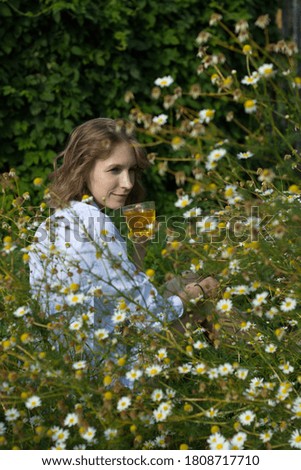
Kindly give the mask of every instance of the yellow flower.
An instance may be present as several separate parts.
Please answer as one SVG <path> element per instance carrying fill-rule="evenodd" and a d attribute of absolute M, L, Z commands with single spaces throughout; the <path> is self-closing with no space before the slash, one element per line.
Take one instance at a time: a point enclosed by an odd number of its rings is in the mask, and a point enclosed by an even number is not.
<path fill-rule="evenodd" d="M 43 179 L 39 177 L 36 177 L 33 181 L 34 186 L 37 186 L 38 187 L 42 185 L 43 183 Z"/>
<path fill-rule="evenodd" d="M 151 269 L 147 269 L 145 273 L 150 279 L 154 278 L 155 272 L 155 270 Z"/>
<path fill-rule="evenodd" d="M 294 194 L 300 194 L 301 192 L 300 187 L 298 185 L 294 184 L 289 187 L 289 192 L 290 192 Z"/>
<path fill-rule="evenodd" d="M 176 241 L 172 241 L 170 245 L 172 249 L 175 249 L 176 250 L 180 248 L 181 247 L 181 243 L 180 242 L 175 240 Z"/>
<path fill-rule="evenodd" d="M 210 183 L 212 184 L 209 184 L 207 189 L 210 191 L 215 192 L 217 189 L 217 185 L 214 183 Z"/>
<path fill-rule="evenodd" d="M 182 443 L 179 448 L 179 450 L 188 450 L 189 448 L 189 447 L 186 443 Z"/>
<path fill-rule="evenodd" d="M 112 381 L 112 377 L 108 375 L 106 375 L 103 380 L 103 384 L 106 386 L 110 385 Z"/>
<path fill-rule="evenodd" d="M 176 150 L 180 148 L 185 145 L 185 140 L 178 136 L 176 136 L 172 138 L 171 143 L 173 149 Z"/>
<path fill-rule="evenodd" d="M 191 194 L 194 196 L 200 194 L 202 191 L 202 187 L 201 183 L 197 183 L 193 184 L 193 185 L 191 189 Z"/>
<path fill-rule="evenodd" d="M 250 114 L 256 112 L 257 108 L 256 104 L 256 100 L 249 99 L 251 100 L 246 100 L 244 103 L 244 108 L 246 113 Z"/>
<path fill-rule="evenodd" d="M 220 430 L 219 426 L 215 425 L 214 424 L 211 428 L 211 433 L 214 434 L 219 432 Z"/>
<path fill-rule="evenodd" d="M 110 391 L 108 391 L 104 393 L 104 400 L 110 401 L 111 399 L 112 401 L 113 395 L 111 391 Z"/>
<path fill-rule="evenodd" d="M 134 424 L 130 426 L 130 431 L 131 433 L 135 433 L 137 430 L 137 426 Z"/>
<path fill-rule="evenodd" d="M 118 365 L 122 367 L 123 366 L 126 364 L 126 356 L 119 358 L 117 362 Z"/>
<path fill-rule="evenodd" d="M 296 76 L 293 81 L 293 86 L 298 88 L 299 90 L 301 87 L 301 77 L 297 76 Z"/>
<path fill-rule="evenodd" d="M 71 283 L 73 284 L 70 284 L 69 288 L 71 292 L 76 292 L 78 291 L 80 286 L 78 285 L 80 284 L 75 283 Z"/>
<path fill-rule="evenodd" d="M 246 55 L 251 55 L 253 51 L 252 52 L 252 48 L 251 45 L 247 44 L 245 45 L 244 45 L 243 49 L 243 53 Z"/>
<path fill-rule="evenodd" d="M 185 412 L 191 412 L 193 410 L 193 406 L 191 404 L 187 403 L 186 402 L 183 408 Z"/>
<path fill-rule="evenodd" d="M 29 333 L 23 333 L 20 338 L 22 343 L 26 344 L 30 342 L 31 338 Z"/>

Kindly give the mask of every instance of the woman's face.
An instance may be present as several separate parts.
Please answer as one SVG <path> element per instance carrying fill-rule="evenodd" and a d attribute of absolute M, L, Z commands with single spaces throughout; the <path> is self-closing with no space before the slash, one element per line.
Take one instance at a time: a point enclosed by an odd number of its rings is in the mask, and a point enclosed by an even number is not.
<path fill-rule="evenodd" d="M 117 209 L 125 205 L 126 200 L 134 185 L 135 181 L 135 175 L 137 168 L 136 158 L 133 150 L 129 144 L 122 143 L 117 145 L 109 157 L 104 160 L 97 160 L 89 175 L 89 179 L 88 186 L 91 193 L 98 205 L 107 207 L 111 209 Z"/>

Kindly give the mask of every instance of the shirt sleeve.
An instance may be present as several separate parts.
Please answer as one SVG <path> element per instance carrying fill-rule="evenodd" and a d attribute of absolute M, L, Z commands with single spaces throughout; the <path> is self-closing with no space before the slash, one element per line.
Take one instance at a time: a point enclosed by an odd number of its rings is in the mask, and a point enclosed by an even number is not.
<path fill-rule="evenodd" d="M 43 241 L 38 243 L 38 252 L 32 253 L 31 258 L 31 284 L 36 288 L 45 276 L 51 284 L 49 290 L 64 291 L 71 284 L 77 284 L 81 293 L 85 296 L 87 302 L 93 305 L 99 315 L 106 318 L 102 318 L 102 325 L 112 328 L 118 315 L 125 312 L 129 320 L 135 321 L 135 325 L 139 328 L 151 327 L 157 329 L 165 322 L 170 322 L 182 316 L 184 308 L 180 297 L 174 295 L 166 299 L 161 296 L 145 274 L 138 271 L 134 264 L 128 258 L 126 247 L 126 243 L 109 217 L 104 214 L 96 207 L 82 203 L 78 203 L 69 209 L 57 213 L 51 222 L 52 227 Z M 49 305 L 52 311 L 54 306 Z"/>

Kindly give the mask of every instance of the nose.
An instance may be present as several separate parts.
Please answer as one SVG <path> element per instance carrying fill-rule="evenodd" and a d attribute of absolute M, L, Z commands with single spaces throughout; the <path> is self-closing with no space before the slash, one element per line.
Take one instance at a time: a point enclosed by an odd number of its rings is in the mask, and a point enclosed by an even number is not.
<path fill-rule="evenodd" d="M 128 190 L 131 190 L 134 184 L 134 177 L 130 172 L 126 171 L 124 171 L 121 176 L 121 187 Z"/>

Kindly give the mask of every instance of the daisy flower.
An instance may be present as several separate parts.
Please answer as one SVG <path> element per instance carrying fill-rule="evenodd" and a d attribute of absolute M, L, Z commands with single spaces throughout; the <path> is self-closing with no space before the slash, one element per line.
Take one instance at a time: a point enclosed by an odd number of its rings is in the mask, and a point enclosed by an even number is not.
<path fill-rule="evenodd" d="M 15 311 L 13 314 L 15 317 L 19 318 L 24 316 L 30 312 L 30 309 L 26 306 L 22 306 L 20 307 L 16 310 Z"/>
<path fill-rule="evenodd" d="M 263 378 L 254 377 L 251 381 L 250 383 L 250 387 L 254 389 L 255 388 L 259 388 L 263 386 Z"/>
<path fill-rule="evenodd" d="M 64 425 L 68 427 L 70 427 L 77 424 L 78 422 L 78 417 L 76 413 L 69 413 L 66 417 L 64 421 Z"/>
<path fill-rule="evenodd" d="M 160 389 L 156 389 L 152 392 L 151 397 L 151 399 L 156 402 L 161 401 L 163 399 L 164 395 L 163 391 Z"/>
<path fill-rule="evenodd" d="M 120 398 L 117 404 L 117 410 L 120 411 L 126 410 L 131 404 L 131 400 L 130 397 L 126 396 L 122 396 L 124 397 Z"/>
<path fill-rule="evenodd" d="M 157 116 L 154 116 L 152 120 L 154 123 L 159 125 L 162 126 L 167 123 L 168 116 L 164 114 L 161 114 Z"/>
<path fill-rule="evenodd" d="M 279 313 L 278 309 L 275 307 L 271 307 L 265 314 L 266 317 L 270 319 L 273 319 L 277 313 Z"/>
<path fill-rule="evenodd" d="M 217 416 L 218 414 L 218 410 L 215 409 L 211 407 L 211 408 L 205 411 L 205 416 L 209 417 L 207 418 L 212 418 Z"/>
<path fill-rule="evenodd" d="M 133 382 L 138 379 L 143 375 L 142 371 L 138 369 L 132 369 L 126 373 L 126 378 L 131 381 Z"/>
<path fill-rule="evenodd" d="M 145 371 L 146 375 L 150 377 L 152 377 L 158 375 L 162 371 L 162 367 L 158 365 L 152 365 L 148 367 L 147 367 Z"/>
<path fill-rule="evenodd" d="M 229 184 L 225 186 L 225 188 L 224 192 L 225 198 L 230 199 L 237 195 L 237 186 L 233 184 Z"/>
<path fill-rule="evenodd" d="M 214 170 L 216 169 L 217 165 L 217 161 L 209 160 L 207 160 L 205 164 L 205 167 L 207 171 Z"/>
<path fill-rule="evenodd" d="M 242 84 L 247 85 L 254 85 L 259 81 L 260 77 L 259 73 L 255 71 L 256 72 L 253 72 L 251 76 L 245 76 L 241 81 Z"/>
<path fill-rule="evenodd" d="M 273 353 L 277 350 L 277 346 L 272 343 L 271 343 L 267 345 L 266 344 L 265 351 L 268 353 Z"/>
<path fill-rule="evenodd" d="M 233 371 L 234 370 L 232 365 L 230 363 L 227 363 L 220 365 L 218 369 L 221 376 L 225 376 L 231 374 Z"/>
<path fill-rule="evenodd" d="M 267 291 L 263 291 L 263 292 L 256 294 L 256 296 L 252 301 L 253 306 L 255 306 L 256 307 L 266 303 L 267 301 L 266 299 L 269 294 Z"/>
<path fill-rule="evenodd" d="M 215 114 L 215 110 L 211 109 L 204 109 L 199 112 L 200 122 L 203 123 L 208 123 L 213 119 Z"/>
<path fill-rule="evenodd" d="M 211 369 L 207 371 L 207 372 L 209 379 L 214 380 L 212 379 L 218 378 L 219 374 L 219 370 L 216 368 L 211 368 Z"/>
<path fill-rule="evenodd" d="M 79 361 L 75 362 L 74 362 L 72 366 L 73 369 L 77 370 L 81 370 L 86 368 L 87 364 L 88 363 L 84 360 Z"/>
<path fill-rule="evenodd" d="M 241 152 L 237 154 L 237 158 L 240 159 L 245 159 L 243 160 L 251 158 L 254 154 L 249 151 L 244 151 L 246 152 Z"/>
<path fill-rule="evenodd" d="M 166 416 L 170 414 L 172 409 L 172 403 L 169 401 L 165 402 L 163 402 L 159 404 L 158 410 L 162 411 Z"/>
<path fill-rule="evenodd" d="M 182 138 L 178 136 L 174 136 L 171 141 L 171 145 L 173 149 L 173 150 L 177 150 L 181 148 L 185 145 L 185 140 Z"/>
<path fill-rule="evenodd" d="M 288 297 L 286 297 L 282 303 L 281 302 L 280 309 L 281 311 L 286 312 L 294 310 L 297 304 L 296 300 L 292 298 Z"/>
<path fill-rule="evenodd" d="M 175 390 L 169 388 L 165 390 L 165 391 L 167 398 L 171 399 L 175 397 L 176 393 Z"/>
<path fill-rule="evenodd" d="M 174 80 L 169 74 L 168 76 L 164 76 L 160 78 L 157 78 L 154 83 L 155 83 L 155 85 L 160 87 L 162 88 L 170 86 L 174 81 Z"/>
<path fill-rule="evenodd" d="M 200 215 L 202 211 L 200 208 L 196 207 L 197 208 L 193 208 L 183 213 L 183 217 L 186 218 L 192 218 L 200 216 Z"/>
<path fill-rule="evenodd" d="M 167 352 L 166 348 L 160 348 L 157 353 L 156 355 L 157 359 L 162 360 L 166 358 L 167 358 Z"/>
<path fill-rule="evenodd" d="M 67 440 L 70 434 L 68 430 L 64 430 L 63 428 L 58 427 L 54 427 L 52 428 L 51 429 L 52 433 L 51 437 L 53 441 L 57 441 L 61 444 L 63 444 L 65 440 Z"/>
<path fill-rule="evenodd" d="M 198 363 L 193 367 L 192 372 L 193 375 L 203 375 L 206 371 L 206 365 L 203 363 Z"/>
<path fill-rule="evenodd" d="M 183 364 L 183 365 L 178 367 L 178 372 L 182 374 L 185 374 L 190 372 L 192 368 L 192 365 L 188 363 L 187 364 Z"/>
<path fill-rule="evenodd" d="M 6 410 L 5 411 L 5 417 L 8 422 L 17 420 L 18 419 L 20 415 L 19 411 L 15 408 L 11 408 Z"/>
<path fill-rule="evenodd" d="M 221 300 L 217 302 L 216 307 L 218 311 L 223 312 L 230 312 L 232 308 L 233 304 L 231 300 L 229 299 L 221 299 Z"/>
<path fill-rule="evenodd" d="M 94 334 L 95 338 L 99 341 L 101 341 L 109 337 L 109 332 L 108 330 L 104 328 L 100 328 L 100 329 L 95 330 Z"/>
<path fill-rule="evenodd" d="M 217 227 L 218 224 L 216 218 L 208 216 L 206 216 L 196 223 L 196 228 L 197 228 L 199 232 L 210 232 L 214 231 Z"/>
<path fill-rule="evenodd" d="M 260 440 L 265 443 L 270 441 L 272 437 L 273 433 L 274 432 L 270 429 L 268 429 L 268 430 L 264 432 L 259 435 Z"/>
<path fill-rule="evenodd" d="M 296 417 L 300 418 L 301 416 L 301 397 L 300 399 L 299 397 L 295 399 L 293 403 L 292 411 L 296 416 Z"/>
<path fill-rule="evenodd" d="M 113 312 L 112 319 L 113 323 L 116 324 L 121 323 L 125 320 L 127 315 L 126 316 L 126 311 L 122 311 L 117 309 Z"/>
<path fill-rule="evenodd" d="M 245 111 L 247 114 L 251 114 L 255 112 L 256 112 L 257 108 L 257 101 L 255 100 L 249 99 L 251 100 L 246 100 L 244 103 L 244 107 Z"/>
<path fill-rule="evenodd" d="M 251 410 L 248 410 L 240 414 L 238 418 L 241 424 L 244 425 L 249 426 L 254 420 L 256 416 Z"/>
<path fill-rule="evenodd" d="M 109 428 L 104 431 L 104 433 L 105 439 L 107 440 L 114 439 L 112 438 L 116 437 L 117 433 L 117 429 L 111 428 Z"/>
<path fill-rule="evenodd" d="M 210 161 L 218 161 L 223 158 L 226 154 L 227 153 L 225 149 L 223 148 L 219 148 L 214 150 L 209 153 L 207 158 L 209 162 Z"/>
<path fill-rule="evenodd" d="M 274 75 L 275 72 L 273 66 L 274 68 L 273 64 L 263 64 L 263 65 L 259 67 L 258 71 L 261 76 L 268 78 Z"/>
<path fill-rule="evenodd" d="M 224 436 L 223 436 L 219 433 L 215 433 L 209 437 L 207 441 L 211 450 L 225 450 L 229 449 L 230 446 L 229 443 Z"/>
<path fill-rule="evenodd" d="M 196 341 L 193 345 L 194 349 L 200 350 L 208 347 L 208 343 L 204 342 L 206 341 L 201 341 L 200 340 Z"/>
<path fill-rule="evenodd" d="M 280 365 L 279 367 L 283 372 L 285 374 L 289 374 L 294 371 L 294 368 L 289 362 L 288 360 L 287 362 Z"/>
<path fill-rule="evenodd" d="M 182 197 L 178 198 L 178 201 L 176 201 L 175 206 L 181 208 L 183 208 L 189 205 L 193 200 L 187 195 L 183 195 Z"/>
<path fill-rule="evenodd" d="M 66 300 L 69 306 L 70 305 L 73 305 L 84 304 L 82 303 L 86 300 L 86 296 L 84 294 L 78 293 L 76 294 L 70 294 L 66 296 Z"/>
<path fill-rule="evenodd" d="M 153 411 L 153 414 L 156 422 L 160 422 L 165 420 L 168 415 L 168 414 L 161 409 L 158 409 Z"/>
<path fill-rule="evenodd" d="M 233 294 L 240 295 L 247 295 L 249 292 L 249 287 L 245 285 L 238 285 L 233 288 Z"/>
<path fill-rule="evenodd" d="M 41 406 L 41 400 L 39 396 L 37 396 L 33 395 L 26 400 L 25 405 L 28 409 L 32 409 Z"/>
<path fill-rule="evenodd" d="M 231 444 L 232 449 L 243 449 L 244 444 L 247 438 L 247 434 L 243 432 L 237 432 L 232 438 L 230 442 Z"/>
<path fill-rule="evenodd" d="M 204 264 L 202 260 L 197 260 L 199 261 L 193 262 L 190 266 L 190 272 L 191 270 L 194 274 L 195 273 L 200 270 L 204 268 L 203 267 Z"/>
<path fill-rule="evenodd" d="M 76 331 L 80 330 L 83 325 L 83 321 L 81 317 L 79 317 L 79 318 L 75 320 L 70 323 L 69 328 L 72 331 Z"/>
<path fill-rule="evenodd" d="M 90 442 L 94 439 L 96 433 L 96 429 L 90 426 L 85 430 L 85 431 L 81 433 L 81 437 L 87 441 Z"/>
<path fill-rule="evenodd" d="M 292 434 L 289 441 L 290 446 L 294 448 L 301 449 L 301 430 L 295 430 Z"/>
<path fill-rule="evenodd" d="M 293 84 L 292 84 L 294 88 L 296 88 L 301 89 L 301 77 L 297 76 L 293 79 Z"/>

